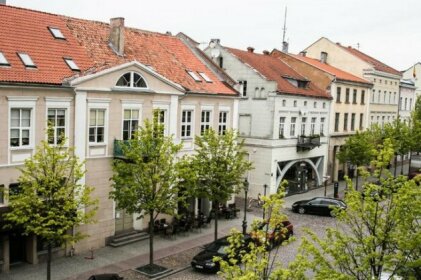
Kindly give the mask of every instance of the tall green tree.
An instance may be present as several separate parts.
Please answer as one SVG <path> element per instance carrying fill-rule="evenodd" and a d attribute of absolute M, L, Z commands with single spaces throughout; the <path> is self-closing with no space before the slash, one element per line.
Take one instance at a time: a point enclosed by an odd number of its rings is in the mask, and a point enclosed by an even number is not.
<path fill-rule="evenodd" d="M 218 220 L 219 204 L 227 201 L 231 199 L 232 195 L 239 192 L 243 186 L 243 182 L 246 172 L 252 169 L 252 165 L 248 160 L 246 153 L 243 147 L 243 140 L 238 139 L 238 134 L 232 130 L 228 130 L 223 134 L 218 134 L 214 129 L 207 129 L 202 136 L 196 136 L 195 139 L 196 152 L 191 160 L 191 166 L 194 171 L 194 192 L 197 197 L 205 197 L 212 202 L 215 213 L 215 231 L 214 235 L 216 241 L 218 234 Z"/>
<path fill-rule="evenodd" d="M 175 215 L 178 207 L 178 203 L 184 201 L 185 198 L 181 189 L 183 181 L 180 177 L 180 173 L 187 174 L 187 172 L 182 172 L 186 165 L 183 158 L 178 158 L 177 155 L 182 148 L 182 144 L 175 144 L 171 136 L 164 136 L 164 126 L 159 123 L 156 116 L 152 121 L 146 119 L 143 125 L 133 138 L 122 146 L 124 159 L 118 159 L 114 160 L 113 167 L 114 174 L 111 179 L 113 189 L 110 193 L 110 198 L 115 200 L 118 208 L 123 209 L 130 214 L 137 213 L 140 219 L 145 216 L 149 217 L 149 265 L 145 269 L 154 270 L 154 242 L 154 222 L 159 214 Z"/>
<path fill-rule="evenodd" d="M 357 166 L 357 171 L 356 173 L 355 186 L 358 191 L 359 170 L 358 167 L 368 165 L 373 158 L 375 149 L 373 138 L 374 137 L 367 132 L 361 132 L 357 131 L 357 133 L 347 138 L 345 144 L 341 148 L 337 156 L 340 162 L 344 163 L 347 162 L 351 163 L 353 165 Z"/>
<path fill-rule="evenodd" d="M 79 225 L 93 222 L 97 207 L 97 201 L 91 199 L 92 188 L 81 183 L 84 173 L 83 165 L 74 154 L 72 148 L 66 148 L 63 141 L 55 146 L 49 145 L 46 141 L 42 141 L 33 156 L 25 161 L 19 180 L 19 190 L 9 195 L 9 204 L 11 211 L 4 215 L 9 227 L 19 226 L 26 235 L 34 235 L 47 242 L 47 279 L 51 280 L 51 263 L 52 247 L 70 242 L 75 242 L 87 236 L 76 231 L 74 235 L 72 229 Z"/>
<path fill-rule="evenodd" d="M 421 231 L 419 222 L 421 218 L 421 189 L 417 187 L 413 180 L 408 181 L 404 176 L 395 177 L 385 168 L 394 155 L 393 145 L 391 139 L 385 139 L 384 144 L 380 149 L 373 164 L 376 168 L 374 173 L 380 183 L 375 185 L 368 180 L 369 172 L 363 172 L 364 183 L 362 192 L 355 191 L 352 186 L 352 182 L 348 180 L 348 189 L 345 199 L 347 206 L 346 211 L 336 210 L 337 227 L 327 229 L 327 235 L 323 238 L 308 230 L 309 238 L 304 238 L 300 248 L 299 260 L 304 261 L 306 269 L 312 271 L 313 279 L 379 279 L 384 271 L 389 271 L 392 275 L 405 274 L 405 279 L 419 279 L 419 259 Z M 294 262 L 295 267 L 299 264 Z"/>

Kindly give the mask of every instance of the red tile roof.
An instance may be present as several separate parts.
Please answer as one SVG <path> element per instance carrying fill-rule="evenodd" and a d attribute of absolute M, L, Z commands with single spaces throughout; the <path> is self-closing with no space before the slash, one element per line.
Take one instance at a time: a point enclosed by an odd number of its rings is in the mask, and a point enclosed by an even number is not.
<path fill-rule="evenodd" d="M 352 54 L 357 57 L 365 61 L 373 66 L 375 70 L 395 75 L 402 76 L 402 74 L 397 70 L 387 65 L 368 55 L 354 48 L 350 47 L 346 47 L 339 44 L 338 43 L 339 46 Z"/>
<path fill-rule="evenodd" d="M 308 88 L 300 88 L 296 87 L 289 82 L 288 82 L 286 78 L 290 78 L 302 81 L 308 81 L 305 77 L 301 75 L 280 59 L 267 55 L 235 49 L 229 48 L 225 48 L 243 62 L 248 64 L 269 80 L 277 82 L 277 88 L 278 92 L 283 93 L 316 97 L 331 98 L 327 92 L 320 89 L 310 82 Z"/>
<path fill-rule="evenodd" d="M 289 54 L 293 57 L 313 66 L 323 71 L 335 76 L 337 78 L 341 80 L 367 84 L 371 85 L 371 82 L 361 78 L 337 68 L 325 63 L 323 63 L 316 59 L 299 55 Z"/>
<path fill-rule="evenodd" d="M 54 84 L 61 85 L 64 77 L 72 76 L 75 72 L 71 71 L 63 59 L 63 57 L 72 57 L 80 69 L 86 69 L 92 65 L 92 62 L 69 31 L 65 23 L 59 16 L 5 5 L 0 5 L 0 50 L 11 65 L 10 67 L 0 67 L 0 81 L 7 82 L 37 83 L 46 84 Z M 30 55 L 37 67 L 36 69 L 26 69 L 17 55 L 17 52 L 24 52 Z M 49 26 L 59 28 L 67 40 L 55 39 L 48 29 Z"/>
<path fill-rule="evenodd" d="M 188 91 L 209 94 L 220 94 L 237 95 L 236 91 L 223 82 L 219 81 L 218 77 L 177 37 L 125 27 L 125 49 L 123 57 L 117 55 L 109 46 L 108 40 L 109 30 L 109 24 L 93 21 L 78 19 L 8 6 L 0 5 L 0 29 L 3 33 L 0 37 L 0 51 L 4 52 L 12 67 L 0 67 L 0 81 L 15 82 L 26 82 L 56 84 L 61 84 L 67 78 L 77 73 L 71 71 L 65 63 L 62 57 L 72 57 L 82 71 L 78 75 L 87 75 L 135 60 L 143 64 L 152 66 L 155 71 L 169 80 L 181 85 Z M 16 55 L 16 51 L 26 51 L 38 66 L 36 70 L 25 68 Z M 205 73 L 213 82 L 195 82 L 185 70 Z M 54 39 L 47 28 L 49 26 L 58 27 L 68 40 Z"/>

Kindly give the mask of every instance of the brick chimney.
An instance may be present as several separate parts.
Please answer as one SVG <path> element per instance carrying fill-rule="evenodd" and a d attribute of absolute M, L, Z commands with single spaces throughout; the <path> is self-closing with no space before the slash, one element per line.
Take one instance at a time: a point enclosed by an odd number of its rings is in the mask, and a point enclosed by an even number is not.
<path fill-rule="evenodd" d="M 299 56 L 306 57 L 306 53 L 308 53 L 306 51 L 302 51 L 298 54 L 301 55 Z"/>
<path fill-rule="evenodd" d="M 264 55 L 268 55 L 271 53 L 267 50 L 264 50 L 263 53 Z"/>
<path fill-rule="evenodd" d="M 124 46 L 125 42 L 124 33 L 124 18 L 120 17 L 116 18 L 111 18 L 110 21 L 110 32 L 109 41 L 110 45 L 117 54 L 121 56 L 124 55 Z"/>
<path fill-rule="evenodd" d="M 252 47 L 247 47 L 247 51 L 251 53 L 253 53 L 255 49 Z"/>
<path fill-rule="evenodd" d="M 0 0 L 0 5 L 6 5 L 6 0 Z"/>

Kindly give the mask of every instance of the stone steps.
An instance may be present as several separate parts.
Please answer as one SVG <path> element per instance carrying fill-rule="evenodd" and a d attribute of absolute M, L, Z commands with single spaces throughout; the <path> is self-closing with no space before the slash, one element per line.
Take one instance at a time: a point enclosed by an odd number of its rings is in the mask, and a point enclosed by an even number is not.
<path fill-rule="evenodd" d="M 149 234 L 145 232 L 135 231 L 121 235 L 115 236 L 111 241 L 108 246 L 114 247 L 118 247 L 122 246 L 136 242 L 148 239 L 149 238 Z"/>

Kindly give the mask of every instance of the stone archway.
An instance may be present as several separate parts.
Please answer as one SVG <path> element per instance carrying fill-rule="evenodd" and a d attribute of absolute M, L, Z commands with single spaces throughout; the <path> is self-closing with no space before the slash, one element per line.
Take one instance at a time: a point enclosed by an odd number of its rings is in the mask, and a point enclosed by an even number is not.
<path fill-rule="evenodd" d="M 277 164 L 277 175 L 276 184 L 277 188 L 278 188 L 284 177 L 287 171 L 293 166 L 298 163 L 303 162 L 307 163 L 315 172 L 317 178 L 317 182 L 319 186 L 322 185 L 322 176 L 320 175 L 318 170 L 322 161 L 323 157 L 318 157 L 316 163 L 315 163 L 310 159 L 301 159 L 293 160 L 289 162 L 285 165 L 283 169 L 280 168 L 279 164 Z"/>

